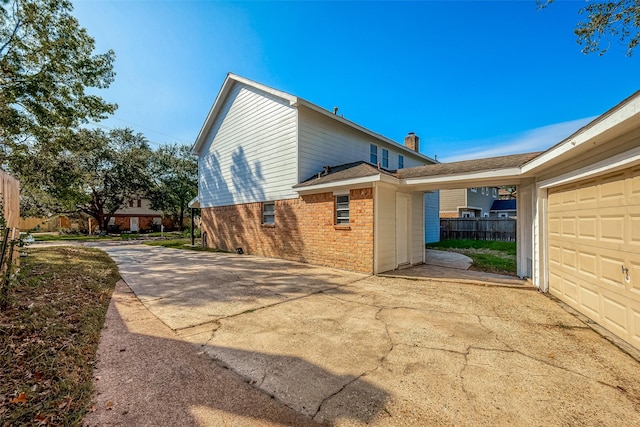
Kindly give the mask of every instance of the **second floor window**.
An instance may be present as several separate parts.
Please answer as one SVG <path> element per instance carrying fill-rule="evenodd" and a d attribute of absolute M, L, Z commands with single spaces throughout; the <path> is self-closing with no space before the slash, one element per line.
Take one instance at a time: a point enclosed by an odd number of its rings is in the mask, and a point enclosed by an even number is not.
<path fill-rule="evenodd" d="M 264 202 L 263 205 L 262 224 L 272 225 L 275 224 L 275 203 L 273 202 Z"/>
<path fill-rule="evenodd" d="M 388 168 L 389 160 L 389 152 L 387 149 L 383 149 L 382 152 L 382 167 L 387 168 Z"/>
<path fill-rule="evenodd" d="M 377 165 L 378 161 L 378 147 L 374 144 L 370 144 L 370 163 Z"/>
<path fill-rule="evenodd" d="M 403 155 L 399 155 L 398 158 L 398 169 L 400 169 L 404 168 L 404 159 Z"/>

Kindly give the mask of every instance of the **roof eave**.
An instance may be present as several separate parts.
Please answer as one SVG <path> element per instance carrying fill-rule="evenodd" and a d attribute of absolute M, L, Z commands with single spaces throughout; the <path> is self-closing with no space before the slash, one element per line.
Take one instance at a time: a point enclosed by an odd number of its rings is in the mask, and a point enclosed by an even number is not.
<path fill-rule="evenodd" d="M 582 147 L 589 143 L 597 143 L 597 138 L 617 127 L 624 127 L 624 124 L 636 116 L 640 116 L 640 90 L 574 133 L 559 143 L 550 148 L 534 159 L 523 165 L 522 169 L 524 173 L 535 171 L 544 168 L 549 162 L 567 155 L 571 152 L 575 152 Z"/>
<path fill-rule="evenodd" d="M 380 174 L 357 178 L 335 181 L 321 184 L 304 186 L 296 188 L 294 185 L 293 190 L 300 195 L 313 194 L 334 191 L 339 189 L 356 187 L 365 184 L 372 184 L 376 182 L 384 182 L 398 185 L 399 181 L 397 178 L 382 173 Z"/>
<path fill-rule="evenodd" d="M 467 173 L 430 176 L 424 177 L 406 178 L 400 180 L 400 185 L 405 186 L 411 186 L 440 185 L 447 183 L 447 188 L 460 188 L 473 187 L 474 182 L 480 182 L 497 178 L 519 182 L 524 176 L 520 167 L 511 167 L 513 168 L 493 169 Z M 454 185 L 460 185 L 457 187 Z"/>
<path fill-rule="evenodd" d="M 191 154 L 198 155 L 205 142 L 206 137 L 210 130 L 217 116 L 221 109 L 228 94 L 235 83 L 240 83 L 257 89 L 288 101 L 291 106 L 298 104 L 298 98 L 285 92 L 277 90 L 262 84 L 245 78 L 232 73 L 228 73 L 209 112 L 201 129 L 191 150 Z"/>

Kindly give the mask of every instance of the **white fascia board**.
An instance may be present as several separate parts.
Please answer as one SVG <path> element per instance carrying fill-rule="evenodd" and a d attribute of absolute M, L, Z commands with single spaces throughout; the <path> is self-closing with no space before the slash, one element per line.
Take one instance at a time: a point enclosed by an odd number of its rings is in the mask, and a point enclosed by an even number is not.
<path fill-rule="evenodd" d="M 192 154 L 197 155 L 204 144 L 205 138 L 214 122 L 227 96 L 234 84 L 237 82 L 257 89 L 288 101 L 291 107 L 298 103 L 298 98 L 285 92 L 277 90 L 256 82 L 231 73 L 228 73 L 222 86 L 210 110 L 191 150 Z"/>
<path fill-rule="evenodd" d="M 640 147 L 635 148 L 576 170 L 559 176 L 542 181 L 538 183 L 538 188 L 547 188 L 578 181 L 597 175 L 613 172 L 633 166 L 640 163 Z"/>
<path fill-rule="evenodd" d="M 549 161 L 573 150 L 591 141 L 605 132 L 640 114 L 640 95 L 634 95 L 632 98 L 597 118 L 555 146 L 551 148 L 526 164 L 521 167 L 524 173 L 529 172 L 544 166 Z"/>
<path fill-rule="evenodd" d="M 294 189 L 293 190 L 299 194 L 311 194 L 323 192 L 335 191 L 338 189 L 351 188 L 365 184 L 372 184 L 375 182 L 383 182 L 398 185 L 398 179 L 387 175 L 381 174 L 377 175 L 338 181 L 315 185 Z"/>
<path fill-rule="evenodd" d="M 415 156 L 432 164 L 439 163 L 438 161 L 423 154 L 408 148 L 403 145 L 384 136 L 376 133 L 354 122 L 348 120 L 314 104 L 301 98 L 298 98 L 296 103 L 291 105 L 296 106 L 301 105 L 320 113 L 333 120 L 335 120 L 352 128 L 362 132 L 378 140 L 388 144 L 404 152 L 409 155 Z"/>
<path fill-rule="evenodd" d="M 200 206 L 199 195 L 195 197 L 190 201 L 188 203 L 188 208 L 200 208 Z"/>
<path fill-rule="evenodd" d="M 400 186 L 412 186 L 428 184 L 449 183 L 471 181 L 464 185 L 474 185 L 473 181 L 493 179 L 499 179 L 500 181 L 504 181 L 504 179 L 514 179 L 518 180 L 523 178 L 521 168 L 515 167 L 516 168 L 511 168 L 495 170 L 489 170 L 464 174 L 448 175 L 441 175 L 429 177 L 409 178 L 400 180 Z"/>

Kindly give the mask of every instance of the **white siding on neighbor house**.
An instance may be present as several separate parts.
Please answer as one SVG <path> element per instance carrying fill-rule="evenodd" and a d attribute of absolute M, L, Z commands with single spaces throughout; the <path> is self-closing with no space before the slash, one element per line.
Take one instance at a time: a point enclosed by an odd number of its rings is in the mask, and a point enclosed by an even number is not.
<path fill-rule="evenodd" d="M 296 136 L 297 116 L 296 109 L 290 106 L 287 101 L 252 87 L 236 83 L 230 92 L 213 125 L 200 152 L 199 161 L 199 196 L 201 208 L 298 197 L 296 193 L 290 188 L 297 183 L 296 162 Z"/>
<path fill-rule="evenodd" d="M 378 161 L 382 163 L 382 148 L 389 149 L 389 169 L 398 169 L 398 154 L 404 155 L 404 168 L 427 164 L 428 162 L 410 152 L 404 151 L 396 145 L 389 144 L 357 130 L 317 112 L 301 106 L 298 111 L 299 117 L 299 180 L 303 181 L 322 171 L 323 166 L 334 166 L 359 161 L 370 162 L 370 143 L 378 146 Z"/>
<path fill-rule="evenodd" d="M 412 193 L 412 199 L 411 206 L 412 210 L 411 239 L 411 264 L 418 264 L 424 261 L 425 248 L 424 243 L 424 197 L 422 193 Z"/>
<path fill-rule="evenodd" d="M 395 232 L 396 228 L 395 221 L 396 210 L 395 205 L 395 189 L 384 185 L 377 185 L 377 196 L 374 200 L 375 208 L 377 212 L 377 220 L 374 225 L 374 229 L 376 234 L 376 248 L 377 268 L 375 273 L 385 272 L 396 268 L 396 247 Z"/>
<path fill-rule="evenodd" d="M 439 191 L 432 192 L 424 193 L 424 208 L 425 226 L 424 235 L 425 243 L 431 243 L 440 241 L 440 225 L 439 212 L 440 200 Z"/>

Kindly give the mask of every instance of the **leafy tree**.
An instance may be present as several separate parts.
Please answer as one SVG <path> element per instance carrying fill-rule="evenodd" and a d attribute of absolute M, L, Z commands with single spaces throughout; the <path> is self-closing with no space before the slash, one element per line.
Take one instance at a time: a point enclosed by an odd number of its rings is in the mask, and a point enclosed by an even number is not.
<path fill-rule="evenodd" d="M 192 155 L 188 146 L 175 144 L 162 146 L 152 154 L 150 167 L 153 184 L 152 190 L 148 193 L 151 203 L 151 207 L 169 214 L 182 231 L 184 218 L 188 202 L 197 195 L 197 174 L 198 170 L 197 159 Z"/>
<path fill-rule="evenodd" d="M 582 53 L 588 53 L 598 52 L 601 56 L 609 50 L 610 43 L 609 39 L 618 39 L 622 44 L 626 44 L 628 57 L 632 55 L 634 49 L 640 42 L 640 0 L 621 0 L 617 1 L 596 1 L 590 2 L 578 11 L 582 15 L 586 15 L 586 20 L 578 22 L 574 31 L 578 39 L 578 43 L 583 46 Z M 544 8 L 555 0 L 538 0 L 539 7 Z"/>
<path fill-rule="evenodd" d="M 106 230 L 109 221 L 117 210 L 123 207 L 130 196 L 146 194 L 150 187 L 149 174 L 149 160 L 152 153 L 145 138 L 140 134 L 135 134 L 129 129 L 116 129 L 107 133 L 98 129 L 91 130 L 83 129 L 77 132 L 67 134 L 65 138 L 72 138 L 73 142 L 66 142 L 71 148 L 55 155 L 29 156 L 19 157 L 22 169 L 33 171 L 31 175 L 27 174 L 23 176 L 24 201 L 23 206 L 32 212 L 43 213 L 73 213 L 82 212 L 95 218 L 101 230 Z"/>
<path fill-rule="evenodd" d="M 94 41 L 71 14 L 73 7 L 69 0 L 0 0 L 0 147 L 0 161 L 4 164 L 16 153 L 32 150 L 42 141 L 61 141 L 51 137 L 90 120 L 98 120 L 115 111 L 116 105 L 105 102 L 101 97 L 85 93 L 86 88 L 107 88 L 114 79 L 113 64 L 116 55 L 110 50 L 103 54 L 94 54 Z"/>

